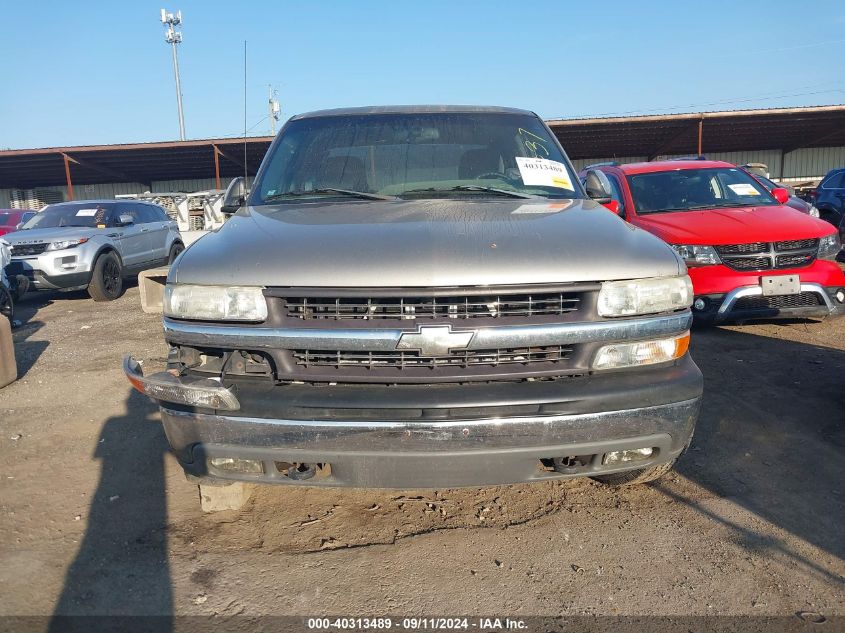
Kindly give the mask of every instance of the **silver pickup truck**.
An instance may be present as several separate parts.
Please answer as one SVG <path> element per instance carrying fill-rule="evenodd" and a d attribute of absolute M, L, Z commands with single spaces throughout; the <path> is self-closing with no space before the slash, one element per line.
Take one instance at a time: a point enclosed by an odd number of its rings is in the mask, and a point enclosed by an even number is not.
<path fill-rule="evenodd" d="M 168 371 L 145 376 L 139 363 L 127 356 L 123 368 L 136 389 L 159 401 L 166 435 L 185 472 L 202 483 L 245 481 L 262 483 L 398 488 L 482 485 L 588 476 L 612 485 L 647 482 L 669 471 L 691 440 L 702 393 L 702 375 L 688 354 L 692 291 L 684 263 L 665 242 L 628 224 L 599 204 L 610 200 L 605 176 L 589 171 L 582 186 L 557 139 L 535 113 L 507 108 L 423 106 L 330 110 L 292 117 L 272 144 L 248 196 L 241 178 L 230 184 L 223 209 L 234 214 L 222 228 L 191 245 L 170 269 L 164 300 L 164 333 L 170 347 Z"/>

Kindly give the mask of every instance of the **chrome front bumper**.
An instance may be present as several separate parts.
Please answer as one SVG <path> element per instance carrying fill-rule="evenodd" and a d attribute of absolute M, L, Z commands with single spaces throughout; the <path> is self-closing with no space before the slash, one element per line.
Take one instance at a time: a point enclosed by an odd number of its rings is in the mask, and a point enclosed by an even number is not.
<path fill-rule="evenodd" d="M 204 480 L 237 480 L 263 483 L 392 488 L 423 488 L 491 485 L 604 474 L 670 462 L 682 452 L 691 438 L 700 407 L 700 397 L 670 404 L 588 414 L 433 422 L 353 422 L 284 420 L 179 411 L 162 406 L 161 413 L 166 435 L 187 475 Z M 603 458 L 607 453 L 647 447 L 655 449 L 651 458 L 635 463 L 604 465 Z M 260 462 L 261 473 L 231 473 L 213 466 L 213 458 L 230 458 Z M 580 455 L 584 464 L 570 469 L 554 470 L 547 466 L 553 459 Z M 315 476 L 304 479 L 290 477 L 290 469 L 293 464 L 321 465 Z"/>

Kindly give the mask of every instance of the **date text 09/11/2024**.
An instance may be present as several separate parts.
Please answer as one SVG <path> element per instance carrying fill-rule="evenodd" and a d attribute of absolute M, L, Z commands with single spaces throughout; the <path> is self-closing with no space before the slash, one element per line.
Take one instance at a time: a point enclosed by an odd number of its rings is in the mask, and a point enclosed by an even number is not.
<path fill-rule="evenodd" d="M 488 617 L 469 618 L 463 617 L 446 618 L 442 617 L 408 617 L 396 620 L 386 617 L 376 617 L 370 618 L 358 617 L 338 618 L 307 618 L 307 629 L 318 631 L 345 630 L 389 630 L 395 628 L 401 630 L 468 630 L 472 629 L 480 631 L 523 630 L 527 628 L 527 623 L 520 619 Z"/>

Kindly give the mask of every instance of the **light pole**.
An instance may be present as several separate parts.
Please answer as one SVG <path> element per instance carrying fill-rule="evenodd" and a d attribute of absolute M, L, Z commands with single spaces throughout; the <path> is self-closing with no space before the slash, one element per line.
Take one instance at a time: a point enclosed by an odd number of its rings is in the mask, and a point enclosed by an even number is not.
<path fill-rule="evenodd" d="M 268 118 L 270 119 L 271 127 L 271 135 L 275 137 L 276 131 L 276 122 L 279 121 L 281 111 L 279 102 L 277 98 L 277 91 L 273 90 L 271 85 L 267 87 L 269 91 L 268 110 Z"/>
<path fill-rule="evenodd" d="M 182 21 L 181 11 L 177 11 L 175 15 L 171 13 L 167 13 L 165 9 L 161 9 L 161 22 L 167 27 L 165 33 L 165 39 L 167 43 L 171 44 L 175 79 L 180 132 L 180 140 L 185 141 L 185 129 L 182 100 L 182 95 L 177 50 L 177 44 L 182 43 L 182 35 L 180 31 L 175 31 L 174 26 L 180 25 Z"/>

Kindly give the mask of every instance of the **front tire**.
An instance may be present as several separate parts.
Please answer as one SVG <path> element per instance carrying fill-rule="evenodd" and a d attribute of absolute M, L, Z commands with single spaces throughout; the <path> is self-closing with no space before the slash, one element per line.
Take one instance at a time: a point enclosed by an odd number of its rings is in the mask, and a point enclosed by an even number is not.
<path fill-rule="evenodd" d="M 14 310 L 14 300 L 11 292 L 2 285 L 0 285 L 0 317 L 8 318 L 10 322 L 13 320 Z"/>
<path fill-rule="evenodd" d="M 180 242 L 175 242 L 170 249 L 168 260 L 169 265 L 173 263 L 178 256 L 185 250 L 185 246 Z"/>
<path fill-rule="evenodd" d="M 94 301 L 101 302 L 116 300 L 123 292 L 123 273 L 120 261 L 112 251 L 99 256 L 95 263 L 91 281 L 88 287 L 88 293 Z"/>
<path fill-rule="evenodd" d="M 594 476 L 593 479 L 603 484 L 616 487 L 621 487 L 637 485 L 647 483 L 656 480 L 670 472 L 673 468 L 676 460 L 672 460 L 671 462 L 646 468 L 611 474 Z"/>

